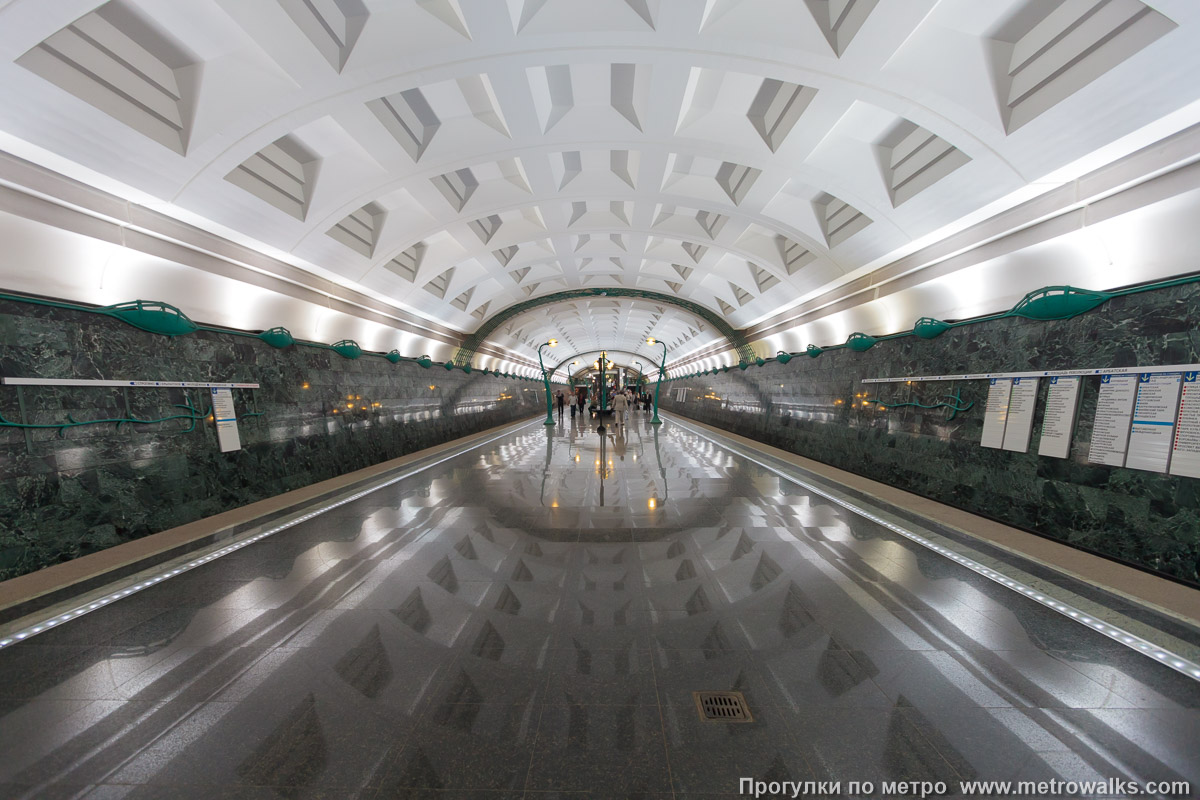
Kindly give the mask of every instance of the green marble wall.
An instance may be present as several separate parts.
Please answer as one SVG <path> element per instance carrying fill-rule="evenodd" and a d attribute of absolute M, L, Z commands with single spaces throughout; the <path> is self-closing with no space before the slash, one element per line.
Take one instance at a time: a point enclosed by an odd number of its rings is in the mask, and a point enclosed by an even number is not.
<path fill-rule="evenodd" d="M 185 421 L 146 426 L 93 425 L 58 431 L 0 428 L 0 580 L 220 512 L 544 411 L 540 384 L 389 361 L 376 358 L 345 359 L 331 351 L 300 347 L 279 350 L 255 339 L 203 332 L 172 339 L 144 332 L 99 315 L 0 301 L 0 375 L 19 377 L 257 382 L 262 389 L 234 391 L 238 414 L 260 410 L 264 415 L 239 422 L 242 451 L 219 453 L 213 423 L 200 423 L 188 434 Z M 207 410 L 206 390 L 70 388 L 0 386 L 0 415 L 12 420 L 34 423 L 121 417 L 158 418 L 182 411 L 174 406 L 186 401 Z"/>
<path fill-rule="evenodd" d="M 980 447 L 986 381 L 889 385 L 861 384 L 863 378 L 911 375 L 1136 366 L 1200 363 L 1200 286 L 1192 285 L 1115 299 L 1088 314 L 1061 322 L 1037 322 L 1012 318 L 958 328 L 930 341 L 911 337 L 880 343 L 865 353 L 837 349 L 814 360 L 802 355 L 783 363 L 664 383 L 660 402 L 663 408 L 987 517 L 1194 584 L 1200 584 L 1200 480 L 1089 464 L 1086 458 L 1100 379 L 1084 379 L 1080 414 L 1069 459 L 1036 456 L 1047 384 L 1042 380 L 1030 451 L 1020 454 Z M 919 398 L 931 405 L 939 395 L 961 389 L 963 401 L 975 401 L 974 409 L 946 422 L 943 409 L 923 410 L 910 407 L 888 411 L 860 403 L 863 395 L 891 401 Z M 689 387 L 686 402 L 674 401 L 674 389 Z"/>

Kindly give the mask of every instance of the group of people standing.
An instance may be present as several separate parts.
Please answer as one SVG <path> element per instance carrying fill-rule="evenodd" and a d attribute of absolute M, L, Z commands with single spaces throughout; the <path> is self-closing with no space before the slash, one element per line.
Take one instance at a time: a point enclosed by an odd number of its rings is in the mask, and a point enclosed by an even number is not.
<path fill-rule="evenodd" d="M 625 424 L 627 413 L 634 410 L 650 411 L 652 404 L 652 396 L 646 392 L 636 392 L 630 387 L 614 390 L 608 398 L 610 407 L 614 413 L 616 424 L 621 425 Z M 587 406 L 587 390 L 579 387 L 577 390 L 566 394 L 560 389 L 555 398 L 559 421 L 563 421 L 565 407 L 569 405 L 571 417 L 575 417 L 577 410 L 581 415 Z"/>

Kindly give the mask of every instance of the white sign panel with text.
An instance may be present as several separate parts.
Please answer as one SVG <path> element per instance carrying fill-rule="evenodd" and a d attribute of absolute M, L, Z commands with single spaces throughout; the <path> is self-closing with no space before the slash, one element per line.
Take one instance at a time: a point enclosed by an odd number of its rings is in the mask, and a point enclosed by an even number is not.
<path fill-rule="evenodd" d="M 222 452 L 236 451 L 240 449 L 240 439 L 238 431 L 236 414 L 231 390 L 227 388 L 211 388 L 213 414 L 217 430 L 219 446 Z"/>

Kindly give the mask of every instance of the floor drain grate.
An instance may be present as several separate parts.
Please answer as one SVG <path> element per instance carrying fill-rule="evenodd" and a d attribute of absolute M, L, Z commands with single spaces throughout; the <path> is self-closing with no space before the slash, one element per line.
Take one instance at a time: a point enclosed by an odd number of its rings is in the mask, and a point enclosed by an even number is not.
<path fill-rule="evenodd" d="M 742 692 L 725 691 L 721 692 L 693 692 L 699 714 L 703 720 L 722 722 L 753 722 L 753 718 Z"/>

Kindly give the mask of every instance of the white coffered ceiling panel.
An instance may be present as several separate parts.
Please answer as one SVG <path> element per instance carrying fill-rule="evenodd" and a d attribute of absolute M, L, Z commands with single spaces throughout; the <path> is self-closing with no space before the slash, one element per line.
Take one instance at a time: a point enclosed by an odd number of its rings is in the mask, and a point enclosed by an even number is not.
<path fill-rule="evenodd" d="M 698 303 L 739 330 L 778 318 L 848 281 L 1199 121 L 1200 7 L 1191 0 L 639 0 L 133 0 L 13 0 L 0 4 L 0 145 L 24 158 L 235 240 L 464 334 L 516 303 L 574 288 L 637 288 Z M 714 330 L 684 311 L 644 300 L 567 301 L 511 320 L 494 337 L 494 345 L 522 354 L 551 336 L 580 351 L 609 347 L 636 352 L 648 334 L 661 338 L 680 359 L 721 342 Z"/>

